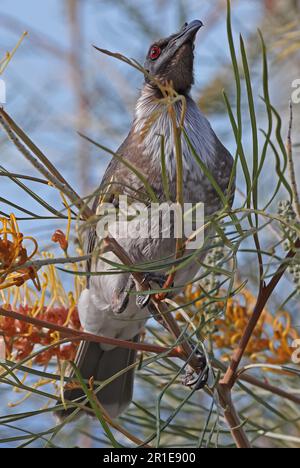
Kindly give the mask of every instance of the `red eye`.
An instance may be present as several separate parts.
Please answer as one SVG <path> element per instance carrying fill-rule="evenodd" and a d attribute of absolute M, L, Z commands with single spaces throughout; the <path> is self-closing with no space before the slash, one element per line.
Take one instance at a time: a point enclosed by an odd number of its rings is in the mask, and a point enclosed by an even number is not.
<path fill-rule="evenodd" d="M 152 60 L 156 60 L 160 55 L 161 54 L 161 50 L 159 46 L 153 46 L 151 49 L 150 53 L 150 57 Z"/>

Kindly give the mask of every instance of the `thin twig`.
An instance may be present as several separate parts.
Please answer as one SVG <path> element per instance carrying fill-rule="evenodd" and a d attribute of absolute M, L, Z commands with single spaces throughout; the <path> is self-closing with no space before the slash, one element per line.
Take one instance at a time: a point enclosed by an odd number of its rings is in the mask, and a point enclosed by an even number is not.
<path fill-rule="evenodd" d="M 164 353 L 168 353 L 168 356 L 182 359 L 186 358 L 176 349 L 170 349 L 145 343 L 134 343 L 127 341 L 116 339 L 108 338 L 79 331 L 66 327 L 57 325 L 37 318 L 28 317 L 16 312 L 10 311 L 0 308 L 0 316 L 11 318 L 18 321 L 28 323 L 38 327 L 60 332 L 63 335 L 69 340 L 76 341 L 90 341 L 108 344 L 116 345 L 125 349 L 134 349 L 146 352 L 159 354 Z M 254 386 L 291 401 L 297 404 L 300 404 L 300 397 L 291 394 L 277 387 L 275 387 L 269 384 L 249 375 L 240 375 L 237 380 L 246 382 Z M 213 361 L 214 368 L 224 370 L 225 366 L 221 363 L 217 361 Z"/>
<path fill-rule="evenodd" d="M 118 339 L 95 335 L 88 333 L 72 329 L 42 320 L 33 317 L 25 316 L 22 314 L 0 308 L 0 316 L 14 319 L 42 328 L 57 331 L 63 336 L 74 340 L 101 343 L 123 348 L 126 349 L 132 349 L 157 354 L 166 353 L 171 357 L 175 357 L 182 358 L 182 354 L 176 349 L 169 349 L 164 347 L 143 343 L 135 343 L 131 341 L 120 340 Z"/>
<path fill-rule="evenodd" d="M 69 23 L 71 47 L 70 62 L 71 76 L 74 92 L 74 96 L 77 108 L 75 113 L 76 127 L 80 133 L 85 134 L 90 120 L 89 109 L 89 98 L 86 92 L 86 84 L 87 80 L 85 74 L 85 67 L 83 66 L 82 53 L 84 49 L 84 37 L 81 18 L 84 14 L 85 3 L 78 0 L 70 0 L 67 2 L 69 17 Z M 78 142 L 78 150 L 77 161 L 80 172 L 80 180 L 82 193 L 87 193 L 89 189 L 89 175 L 91 172 L 90 150 L 86 140 L 80 138 Z"/>
<path fill-rule="evenodd" d="M 181 227 L 183 224 L 183 215 L 184 195 L 183 180 L 184 182 L 183 172 L 182 149 L 181 139 L 182 129 L 177 124 L 177 120 L 175 111 L 173 105 L 169 105 L 168 111 L 172 122 L 175 146 L 176 164 L 176 198 L 177 203 L 181 209 Z M 183 256 L 184 251 L 184 247 L 183 232 L 177 240 L 176 247 L 176 260 Z M 166 281 L 162 289 L 166 290 L 170 288 L 174 282 L 176 274 L 174 267 Z M 166 294 L 162 292 L 156 295 L 156 298 L 159 302 L 165 298 Z M 183 111 L 182 118 L 182 123 L 185 115 Z M 185 108 L 184 104 L 182 108 Z"/>
<path fill-rule="evenodd" d="M 0 108 L 0 123 L 10 139 L 25 158 L 52 184 L 59 190 L 65 194 L 70 200 L 81 212 L 82 216 L 87 219 L 92 216 L 93 212 L 73 189 L 48 159 L 26 135 L 2 108 Z M 25 147 L 29 145 L 35 155 L 35 156 Z"/>
<path fill-rule="evenodd" d="M 270 384 L 265 381 L 262 381 L 250 375 L 246 374 L 237 374 L 237 381 L 242 381 L 250 384 L 251 385 L 264 390 L 272 394 L 280 397 L 300 405 L 300 397 L 296 395 L 292 394 L 287 391 L 281 389 Z M 226 372 L 226 366 L 218 360 L 213 359 L 212 364 L 214 368 L 223 372 Z"/>
<path fill-rule="evenodd" d="M 294 201 L 294 205 L 298 220 L 300 221 L 300 201 L 298 189 L 294 163 L 293 158 L 292 132 L 293 126 L 293 105 L 291 100 L 290 103 L 290 115 L 287 145 L 288 165 L 292 191 L 293 191 Z"/>
<path fill-rule="evenodd" d="M 91 257 L 91 255 L 83 255 L 85 256 L 73 257 L 50 258 L 42 260 L 31 260 L 27 262 L 22 265 L 16 265 L 9 269 L 4 271 L 6 275 L 7 275 L 13 272 L 19 271 L 25 269 L 32 268 L 32 267 L 38 270 L 45 266 L 52 265 L 57 265 L 74 264 L 83 262 L 89 260 Z M 69 272 L 72 273 L 76 274 L 73 272 Z"/>
<path fill-rule="evenodd" d="M 238 376 L 238 381 L 243 381 L 248 383 L 254 386 L 264 390 L 282 398 L 290 401 L 298 405 L 300 405 L 300 397 L 292 394 L 279 388 L 258 379 L 254 377 L 247 375 L 243 374 L 245 375 Z"/>
<path fill-rule="evenodd" d="M 255 308 L 242 337 L 238 347 L 234 353 L 229 367 L 224 377 L 221 382 L 222 385 L 232 388 L 236 379 L 236 374 L 244 354 L 247 347 L 258 322 L 264 310 L 269 299 L 288 268 L 289 264 L 288 260 L 294 258 L 296 254 L 296 250 L 291 250 L 288 254 L 285 260 L 286 260 L 279 268 L 268 285 L 264 285 L 264 286 L 259 294 Z M 300 240 L 299 238 L 295 244 L 295 249 L 300 249 Z"/>
<path fill-rule="evenodd" d="M 238 347 L 234 353 L 229 367 L 223 378 L 218 385 L 218 392 L 221 404 L 224 410 L 225 418 L 231 429 L 231 432 L 238 448 L 249 448 L 250 444 L 245 434 L 244 428 L 240 425 L 236 424 L 238 417 L 232 402 L 231 391 L 238 377 L 237 373 L 238 369 L 253 333 L 269 299 L 283 276 L 288 266 L 288 262 L 284 262 L 279 268 L 268 285 L 262 284 L 260 286 L 257 302 L 252 315 L 244 332 Z M 296 250 L 291 250 L 287 256 L 286 260 L 293 258 L 296 254 Z M 295 245 L 295 249 L 300 248 L 300 241 L 299 238 Z"/>
<path fill-rule="evenodd" d="M 15 173 L 7 172 L 1 172 L 1 168 L 0 170 L 0 177 L 8 177 L 12 178 L 28 180 L 34 182 L 40 183 L 45 185 L 49 185 L 49 183 L 47 180 L 38 178 L 36 177 L 28 176 Z"/>
<path fill-rule="evenodd" d="M 232 436 L 238 448 L 251 448 L 251 445 L 248 439 L 241 423 L 238 415 L 232 401 L 231 395 L 231 391 L 229 388 L 219 384 L 218 389 L 218 393 L 221 405 L 224 411 L 224 416 L 228 425 L 230 426 Z"/>

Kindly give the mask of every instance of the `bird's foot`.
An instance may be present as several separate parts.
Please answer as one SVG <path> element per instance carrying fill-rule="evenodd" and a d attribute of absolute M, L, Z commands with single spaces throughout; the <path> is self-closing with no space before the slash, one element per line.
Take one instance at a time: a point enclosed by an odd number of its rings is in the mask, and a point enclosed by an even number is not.
<path fill-rule="evenodd" d="M 144 275 L 144 279 L 143 283 L 147 282 L 148 283 L 153 282 L 151 283 L 156 283 L 161 289 L 164 287 L 168 277 L 167 275 L 155 273 L 147 273 Z M 137 306 L 141 309 L 145 308 L 149 303 L 151 296 L 151 295 L 146 293 L 144 294 L 139 294 L 137 297 L 136 302 Z"/>
<path fill-rule="evenodd" d="M 148 282 L 148 283 L 152 282 L 157 284 L 161 288 L 163 288 L 167 280 L 168 276 L 164 274 L 152 273 L 146 273 L 144 276 L 144 281 L 142 282 Z"/>
<path fill-rule="evenodd" d="M 149 304 L 150 298 L 151 296 L 148 294 L 138 294 L 136 298 L 136 304 L 139 309 L 143 309 Z"/>
<path fill-rule="evenodd" d="M 204 388 L 208 381 L 209 375 L 209 369 L 206 358 L 203 354 L 197 351 L 196 355 L 198 359 L 199 363 L 198 367 L 197 372 L 192 368 L 188 364 L 185 375 L 182 382 L 184 386 L 192 387 L 196 390 L 200 390 Z"/>

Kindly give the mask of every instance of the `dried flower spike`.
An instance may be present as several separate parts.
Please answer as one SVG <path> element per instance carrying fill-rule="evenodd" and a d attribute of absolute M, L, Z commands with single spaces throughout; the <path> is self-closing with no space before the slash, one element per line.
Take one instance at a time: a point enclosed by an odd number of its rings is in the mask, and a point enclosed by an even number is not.
<path fill-rule="evenodd" d="M 0 290 L 6 289 L 13 286 L 19 287 L 29 280 L 32 280 L 36 288 L 40 291 L 40 285 L 37 273 L 33 266 L 20 268 L 33 258 L 38 249 L 37 241 L 31 237 L 24 237 L 20 231 L 15 217 L 12 213 L 9 219 L 5 218 L 0 218 Z M 22 243 L 26 240 L 31 241 L 34 247 L 32 253 L 28 254 L 27 250 Z"/>
<path fill-rule="evenodd" d="M 61 248 L 64 252 L 67 252 L 68 248 L 68 242 L 65 235 L 60 229 L 56 230 L 52 237 L 52 241 L 59 244 Z"/>

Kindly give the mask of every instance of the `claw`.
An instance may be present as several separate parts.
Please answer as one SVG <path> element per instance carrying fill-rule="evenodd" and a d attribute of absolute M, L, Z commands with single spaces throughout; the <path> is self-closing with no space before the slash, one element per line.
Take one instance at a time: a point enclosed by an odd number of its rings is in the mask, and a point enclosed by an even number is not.
<path fill-rule="evenodd" d="M 144 277 L 144 282 L 148 282 L 146 283 L 152 282 L 156 283 L 161 287 L 159 288 L 163 288 L 164 285 L 166 280 L 166 276 L 162 274 L 162 275 L 154 273 L 146 273 Z M 138 295 L 136 301 L 137 306 L 141 309 L 145 308 L 149 303 L 151 295 Z"/>
<path fill-rule="evenodd" d="M 144 283 L 147 282 L 147 283 L 152 282 L 158 284 L 161 289 L 163 288 L 166 282 L 167 278 L 167 276 L 163 274 L 151 273 L 146 273 L 144 276 Z M 152 295 L 147 295 L 143 294 L 145 295 L 138 295 L 136 301 L 137 306 L 141 309 L 145 308 L 149 303 L 151 296 Z"/>
<path fill-rule="evenodd" d="M 163 288 L 167 279 L 167 276 L 163 274 L 153 273 L 146 273 L 145 275 L 144 282 L 152 282 L 157 284 L 161 287 L 159 288 Z"/>
<path fill-rule="evenodd" d="M 149 303 L 150 299 L 150 295 L 138 295 L 136 299 L 136 304 L 138 308 L 142 309 L 146 307 Z"/>
<path fill-rule="evenodd" d="M 209 375 L 209 368 L 207 364 L 205 356 L 198 352 L 197 351 L 197 355 L 199 359 L 199 373 L 196 374 L 194 370 L 189 366 L 188 365 L 187 370 L 185 376 L 183 380 L 183 385 L 187 386 L 188 387 L 194 387 L 195 390 L 199 390 L 203 389 L 206 385 L 208 381 Z"/>
<path fill-rule="evenodd" d="M 206 385 L 208 380 L 209 374 L 209 368 L 204 368 L 206 369 L 202 370 L 200 374 L 195 374 L 195 372 L 191 369 L 188 370 L 183 380 L 184 387 L 185 386 L 190 387 L 194 387 L 195 390 L 202 390 Z"/>

